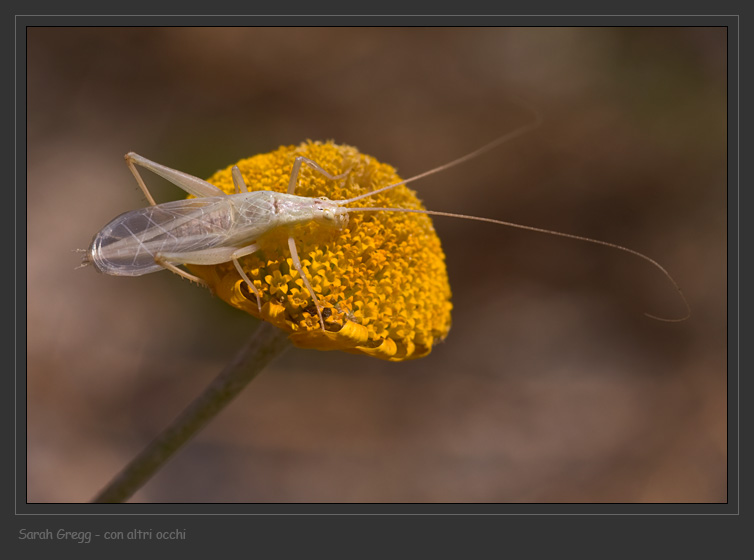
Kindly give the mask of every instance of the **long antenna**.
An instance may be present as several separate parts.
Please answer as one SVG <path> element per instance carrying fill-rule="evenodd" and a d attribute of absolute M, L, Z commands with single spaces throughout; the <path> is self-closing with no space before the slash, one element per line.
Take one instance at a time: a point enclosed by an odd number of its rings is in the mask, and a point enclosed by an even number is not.
<path fill-rule="evenodd" d="M 410 178 L 352 198 L 343 200 L 333 201 L 342 206 L 377 194 L 448 169 L 472 159 L 494 148 L 527 132 L 540 126 L 543 121 L 543 116 L 537 109 L 522 102 L 519 102 L 534 114 L 535 118 L 533 121 L 525 125 L 503 135 L 475 150 L 461 157 Z"/>
<path fill-rule="evenodd" d="M 637 251 L 612 243 L 576 235 L 494 219 L 453 213 L 426 210 L 399 208 L 389 208 L 366 207 L 362 208 L 346 208 L 348 212 L 386 211 L 397 212 L 427 214 L 437 216 L 450 217 L 485 222 L 541 233 L 592 243 L 623 251 L 636 256 L 650 263 L 662 272 L 672 284 L 680 296 L 686 308 L 686 315 L 681 318 L 669 319 L 647 313 L 643 315 L 653 319 L 665 322 L 681 322 L 687 320 L 691 314 L 691 308 L 681 289 L 666 269 L 655 260 Z"/>

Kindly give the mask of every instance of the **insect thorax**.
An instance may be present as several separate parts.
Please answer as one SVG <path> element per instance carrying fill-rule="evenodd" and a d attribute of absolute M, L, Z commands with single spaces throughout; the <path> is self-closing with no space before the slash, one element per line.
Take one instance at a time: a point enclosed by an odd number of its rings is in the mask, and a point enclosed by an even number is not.
<path fill-rule="evenodd" d="M 271 191 L 256 191 L 232 196 L 239 198 L 233 202 L 242 223 L 258 225 L 261 230 L 269 231 L 277 227 L 289 228 L 312 222 L 331 227 L 342 228 L 348 223 L 348 214 L 346 209 L 341 207 L 337 203 L 324 198 L 312 198 Z"/>

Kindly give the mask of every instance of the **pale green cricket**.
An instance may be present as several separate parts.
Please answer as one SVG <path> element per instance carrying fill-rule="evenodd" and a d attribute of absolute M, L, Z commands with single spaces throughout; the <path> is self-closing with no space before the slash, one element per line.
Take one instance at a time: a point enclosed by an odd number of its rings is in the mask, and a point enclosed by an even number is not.
<path fill-rule="evenodd" d="M 262 305 L 259 291 L 240 266 L 239 259 L 258 251 L 257 238 L 276 229 L 314 222 L 323 227 L 342 229 L 347 225 L 349 213 L 373 211 L 417 213 L 479 221 L 558 236 L 601 245 L 626 252 L 644 259 L 663 272 L 678 292 L 686 307 L 686 315 L 678 319 L 666 319 L 644 313 L 649 317 L 664 321 L 683 321 L 690 316 L 689 304 L 675 281 L 663 266 L 646 255 L 619 245 L 595 239 L 495 219 L 429 210 L 373 207 L 347 208 L 346 205 L 450 168 L 470 160 L 539 126 L 543 120 L 538 111 L 534 120 L 455 160 L 404 180 L 349 199 L 337 200 L 299 196 L 295 194 L 300 168 L 305 164 L 328 179 L 337 181 L 346 177 L 349 172 L 334 176 L 310 159 L 298 156 L 294 161 L 286 193 L 267 191 L 250 191 L 236 165 L 231 169 L 236 194 L 229 195 L 205 180 L 157 163 L 132 152 L 125 155 L 127 164 L 151 206 L 121 214 L 104 227 L 93 239 L 82 260 L 82 266 L 92 264 L 97 271 L 114 276 L 138 276 L 167 269 L 200 285 L 205 285 L 203 280 L 178 267 L 185 264 L 208 265 L 232 262 L 239 274 L 256 298 L 260 313 Z M 140 166 L 161 176 L 196 198 L 156 204 L 136 166 Z M 316 307 L 322 329 L 325 325 L 321 306 L 308 278 L 302 268 L 294 237 L 288 236 L 288 245 L 294 267 L 301 277 Z"/>

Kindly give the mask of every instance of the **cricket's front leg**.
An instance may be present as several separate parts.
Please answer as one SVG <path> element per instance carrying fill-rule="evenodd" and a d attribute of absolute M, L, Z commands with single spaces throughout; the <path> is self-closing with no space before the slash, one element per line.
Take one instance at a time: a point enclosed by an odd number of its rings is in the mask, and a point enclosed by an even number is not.
<path fill-rule="evenodd" d="M 344 178 L 350 173 L 350 169 L 339 175 L 333 175 L 329 173 L 315 162 L 313 160 L 300 156 L 295 158 L 295 159 L 288 185 L 287 194 L 293 194 L 297 185 L 299 171 L 302 164 L 305 163 L 319 173 L 331 180 L 336 180 Z"/>
<path fill-rule="evenodd" d="M 312 286 L 303 270 L 299 257 L 294 238 L 289 236 L 288 241 L 289 250 L 291 254 L 292 261 L 295 268 L 301 277 L 312 298 L 316 308 L 322 330 L 326 331 L 324 320 L 319 301 Z"/>

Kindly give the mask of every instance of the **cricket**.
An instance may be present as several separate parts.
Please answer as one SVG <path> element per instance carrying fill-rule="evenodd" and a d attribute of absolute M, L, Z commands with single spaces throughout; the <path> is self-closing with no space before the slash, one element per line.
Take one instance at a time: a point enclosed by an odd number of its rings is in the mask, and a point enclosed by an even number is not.
<path fill-rule="evenodd" d="M 126 153 L 125 160 L 150 206 L 121 214 L 104 227 L 95 237 L 87 250 L 78 250 L 84 253 L 81 266 L 92 265 L 98 272 L 118 276 L 139 276 L 166 269 L 204 287 L 204 281 L 179 267 L 186 264 L 209 265 L 232 262 L 242 279 L 254 295 L 261 314 L 262 305 L 261 294 L 239 264 L 239 259 L 258 251 L 257 238 L 280 227 L 285 231 L 297 225 L 313 222 L 322 227 L 342 229 L 347 225 L 350 212 L 396 212 L 417 213 L 483 222 L 557 236 L 604 246 L 631 254 L 648 262 L 664 274 L 678 293 L 686 309 L 685 315 L 679 318 L 664 318 L 645 313 L 649 318 L 670 322 L 685 321 L 690 315 L 690 306 L 677 283 L 665 268 L 653 259 L 637 251 L 613 243 L 576 235 L 489 218 L 432 210 L 380 207 L 346 207 L 353 203 L 467 162 L 541 125 L 544 118 L 535 110 L 535 118 L 529 123 L 502 135 L 468 154 L 412 177 L 349 199 L 333 200 L 323 197 L 314 198 L 295 195 L 300 167 L 305 164 L 329 180 L 337 181 L 347 177 L 349 171 L 335 176 L 314 161 L 300 156 L 294 160 L 286 193 L 250 190 L 237 166 L 231 168 L 235 194 L 227 194 L 207 181 L 157 163 L 132 152 Z M 156 204 L 136 166 L 144 168 L 164 178 L 196 198 Z M 294 238 L 288 235 L 288 247 L 292 261 L 316 307 L 321 329 L 326 330 L 320 303 L 302 267 Z"/>

